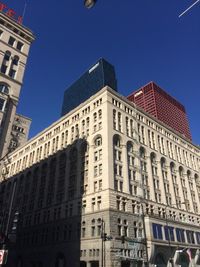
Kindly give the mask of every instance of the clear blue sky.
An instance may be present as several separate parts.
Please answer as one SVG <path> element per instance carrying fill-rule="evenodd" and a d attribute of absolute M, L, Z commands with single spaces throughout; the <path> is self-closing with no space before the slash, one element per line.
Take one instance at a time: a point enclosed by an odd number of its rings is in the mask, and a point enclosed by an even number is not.
<path fill-rule="evenodd" d="M 152 80 L 178 100 L 186 107 L 194 143 L 200 144 L 200 18 L 200 3 L 193 7 L 189 12 L 179 19 L 178 15 L 195 1 L 189 0 L 99 0 L 93 9 L 88 10 L 83 7 L 83 0 L 69 0 L 51 1 L 28 0 L 28 4 L 25 17 L 24 24 L 34 32 L 36 39 L 32 45 L 24 80 L 18 112 L 32 118 L 31 137 L 39 132 L 59 118 L 61 109 L 64 90 L 86 70 L 101 57 L 105 58 L 115 66 L 118 80 L 119 92 L 124 95 L 128 95 L 134 90 Z M 24 0 L 5 0 L 4 2 L 21 14 L 23 10 Z"/>

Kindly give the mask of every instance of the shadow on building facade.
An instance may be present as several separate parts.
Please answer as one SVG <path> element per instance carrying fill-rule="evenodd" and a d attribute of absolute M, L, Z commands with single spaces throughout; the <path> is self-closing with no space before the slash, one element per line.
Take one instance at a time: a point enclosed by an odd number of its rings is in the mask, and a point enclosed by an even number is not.
<path fill-rule="evenodd" d="M 85 193 L 85 183 L 88 160 L 87 152 L 89 147 L 85 139 L 78 139 L 73 144 L 62 150 L 48 157 L 48 146 L 47 149 L 47 158 L 26 169 L 15 176 L 1 183 L 0 187 L 1 231 L 3 233 L 8 225 L 9 220 L 8 237 L 7 245 L 9 252 L 6 267 L 72 267 L 86 266 L 86 262 L 80 262 L 80 247 L 82 214 L 82 197 Z M 12 194 L 14 198 L 12 206 L 10 219 L 8 220 Z M 100 265 L 96 262 L 91 262 L 91 266 L 96 267 Z M 16 211 L 19 216 L 15 219 Z M 14 191 L 14 183 L 16 183 L 15 193 Z"/>

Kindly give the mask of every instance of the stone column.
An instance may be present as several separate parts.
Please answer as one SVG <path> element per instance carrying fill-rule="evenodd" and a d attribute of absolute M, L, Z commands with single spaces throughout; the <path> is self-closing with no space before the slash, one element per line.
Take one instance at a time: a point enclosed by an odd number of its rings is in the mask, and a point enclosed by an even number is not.
<path fill-rule="evenodd" d="M 153 180 L 152 166 L 150 165 L 152 165 L 150 156 L 147 156 L 147 161 L 146 159 L 147 167 L 147 171 L 149 184 L 150 192 L 150 199 L 153 201 L 155 201 L 155 192 Z"/>
<path fill-rule="evenodd" d="M 127 150 L 126 141 L 122 146 L 122 155 L 123 171 L 123 192 L 130 194 L 128 193 L 130 193 L 129 188 L 129 183 L 128 170 L 127 155 Z"/>
<path fill-rule="evenodd" d="M 166 200 L 166 195 L 164 186 L 164 182 L 163 177 L 161 165 L 160 161 L 157 161 L 157 168 L 160 185 L 158 186 L 160 186 L 161 196 L 161 202 L 163 203 L 167 203 Z"/>

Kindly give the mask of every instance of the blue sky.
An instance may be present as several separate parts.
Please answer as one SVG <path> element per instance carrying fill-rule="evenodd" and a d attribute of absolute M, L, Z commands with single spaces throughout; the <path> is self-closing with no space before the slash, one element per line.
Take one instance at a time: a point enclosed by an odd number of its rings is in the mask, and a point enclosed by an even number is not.
<path fill-rule="evenodd" d="M 23 24 L 28 27 L 34 32 L 36 39 L 32 45 L 24 80 L 18 112 L 32 118 L 31 137 L 39 132 L 59 118 L 61 109 L 64 90 L 86 70 L 91 66 L 102 56 L 114 65 L 117 73 L 119 92 L 124 95 L 128 95 L 136 89 L 152 80 L 183 104 L 186 108 L 189 120 L 194 143 L 200 144 L 200 52 L 200 2 L 181 18 L 177 16 L 195 1 L 187 0 L 105 0 L 99 0 L 94 8 L 89 10 L 84 8 L 82 0 L 41 1 L 37 0 L 29 0 Z M 16 10 L 20 15 L 23 11 L 24 0 L 4 0 L 3 2 Z"/>

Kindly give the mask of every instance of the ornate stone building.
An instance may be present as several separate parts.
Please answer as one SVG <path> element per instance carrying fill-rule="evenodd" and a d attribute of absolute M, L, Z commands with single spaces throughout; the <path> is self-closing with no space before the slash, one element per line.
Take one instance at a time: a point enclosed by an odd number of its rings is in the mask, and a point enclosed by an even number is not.
<path fill-rule="evenodd" d="M 1 226 L 2 232 L 9 224 L 9 245 L 8 266 L 27 267 L 76 267 L 81 266 L 100 267 L 155 266 L 199 266 L 200 222 L 200 149 L 184 137 L 134 105 L 124 97 L 108 87 L 104 88 L 30 140 L 21 147 L 12 152 L 4 162 L 4 167 L 1 174 L 0 196 L 1 214 Z M 12 212 L 8 223 L 9 207 Z"/>
<path fill-rule="evenodd" d="M 9 13 L 9 9 L 7 12 L 2 11 L 6 6 L 0 2 L 0 158 L 4 157 L 9 152 L 27 140 L 30 124 L 30 119 L 16 114 L 16 108 L 18 104 L 25 69 L 30 46 L 34 38 L 32 32 L 17 21 L 12 17 L 13 13 Z M 20 135 L 16 129 L 16 122 L 21 130 Z M 20 121 L 24 122 L 19 125 Z"/>

